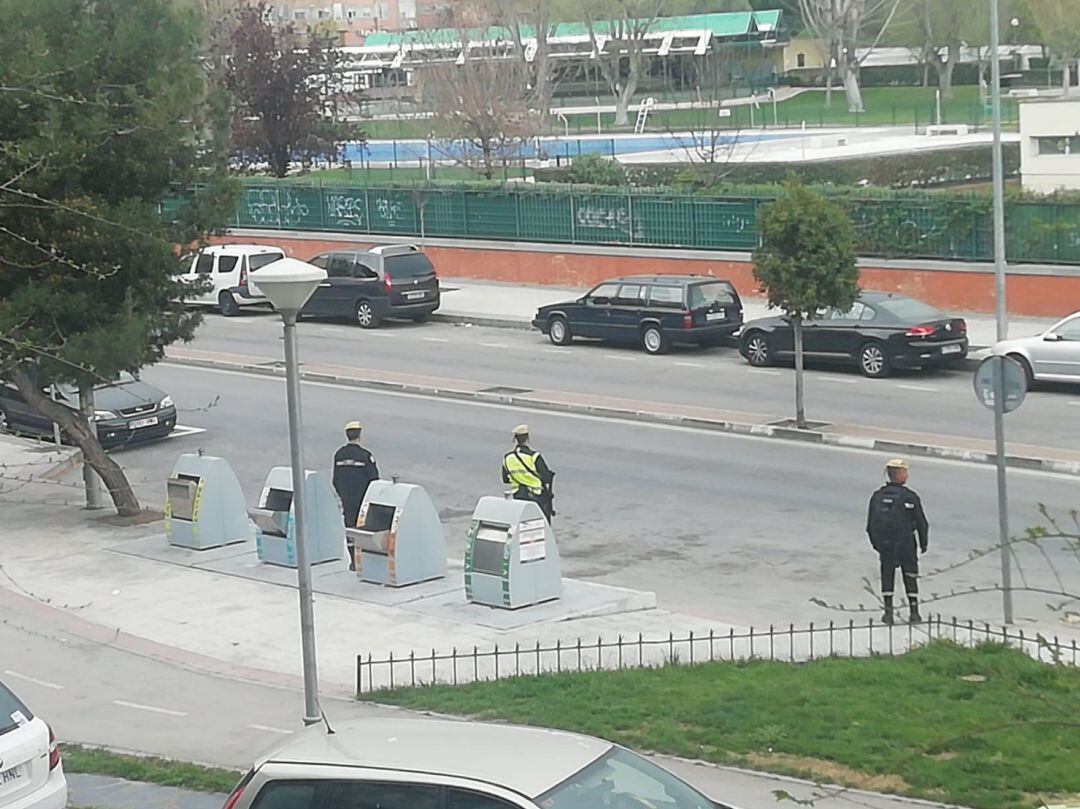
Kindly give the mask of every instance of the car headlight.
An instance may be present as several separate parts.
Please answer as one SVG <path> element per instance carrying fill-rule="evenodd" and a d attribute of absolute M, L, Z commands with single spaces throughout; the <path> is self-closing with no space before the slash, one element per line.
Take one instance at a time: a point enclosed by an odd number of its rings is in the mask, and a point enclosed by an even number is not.
<path fill-rule="evenodd" d="M 161 401 L 159 405 L 161 409 L 172 407 L 174 404 L 172 397 L 167 395 Z"/>
<path fill-rule="evenodd" d="M 106 410 L 94 410 L 94 421 L 98 421 L 118 418 L 118 416 L 115 412 Z"/>

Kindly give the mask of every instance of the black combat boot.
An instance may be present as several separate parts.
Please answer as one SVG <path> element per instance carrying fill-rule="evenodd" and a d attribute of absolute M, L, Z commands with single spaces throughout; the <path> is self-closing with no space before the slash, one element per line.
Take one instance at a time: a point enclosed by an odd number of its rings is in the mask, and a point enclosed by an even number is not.
<path fill-rule="evenodd" d="M 913 597 L 909 597 L 909 623 L 914 624 L 919 624 L 923 620 L 919 610 L 918 599 Z"/>
<path fill-rule="evenodd" d="M 892 625 L 894 622 L 893 596 L 886 596 L 883 598 L 884 604 L 884 612 L 882 620 L 885 624 Z"/>

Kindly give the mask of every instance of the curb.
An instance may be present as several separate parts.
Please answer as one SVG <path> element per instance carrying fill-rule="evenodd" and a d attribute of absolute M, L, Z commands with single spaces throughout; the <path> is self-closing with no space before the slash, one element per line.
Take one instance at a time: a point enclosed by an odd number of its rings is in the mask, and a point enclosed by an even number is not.
<path fill-rule="evenodd" d="M 300 371 L 300 378 L 305 381 L 337 384 L 363 389 L 382 390 L 447 399 L 513 406 L 531 410 L 574 414 L 668 425 L 753 437 L 767 438 L 893 454 L 904 454 L 982 464 L 994 464 L 996 460 L 994 453 L 938 445 L 845 435 L 762 423 L 753 423 L 666 414 L 613 407 L 557 402 L 534 398 L 441 388 L 382 380 L 369 380 L 331 374 Z M 282 368 L 207 359 L 185 358 L 166 355 L 165 361 L 181 366 L 209 368 L 280 378 L 285 376 Z M 1062 461 L 1032 456 L 1007 454 L 1005 466 L 1076 476 L 1080 477 L 1080 461 Z"/>

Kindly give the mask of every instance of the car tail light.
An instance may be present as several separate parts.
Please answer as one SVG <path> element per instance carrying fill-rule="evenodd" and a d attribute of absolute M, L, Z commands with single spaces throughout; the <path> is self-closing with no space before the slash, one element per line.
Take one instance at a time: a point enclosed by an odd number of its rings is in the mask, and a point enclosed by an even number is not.
<path fill-rule="evenodd" d="M 910 328 L 905 334 L 909 337 L 927 337 L 932 335 L 935 331 L 935 327 L 930 325 L 921 325 Z"/>
<path fill-rule="evenodd" d="M 966 333 L 967 329 L 966 321 L 962 319 L 956 320 L 956 328 L 959 333 Z"/>
<path fill-rule="evenodd" d="M 234 809 L 238 806 L 246 788 L 250 784 L 253 779 L 255 774 L 255 770 L 249 770 L 247 774 L 243 777 L 230 794 L 226 800 L 222 809 Z"/>
<path fill-rule="evenodd" d="M 248 270 L 247 265 L 245 260 L 241 265 L 239 280 L 239 286 L 248 286 Z"/>
<path fill-rule="evenodd" d="M 388 272 L 384 272 L 383 285 L 387 292 L 392 292 L 392 275 Z"/>
<path fill-rule="evenodd" d="M 50 726 L 49 728 L 49 767 L 50 771 L 54 770 L 61 762 L 61 751 L 54 732 Z"/>
<path fill-rule="evenodd" d="M 692 328 L 693 323 L 691 314 L 688 313 L 683 316 L 683 328 L 688 329 Z"/>

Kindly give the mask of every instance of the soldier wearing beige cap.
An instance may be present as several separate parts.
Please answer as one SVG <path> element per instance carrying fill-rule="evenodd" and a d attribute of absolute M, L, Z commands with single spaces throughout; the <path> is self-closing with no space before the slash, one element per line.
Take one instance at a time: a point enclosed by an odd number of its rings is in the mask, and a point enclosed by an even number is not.
<path fill-rule="evenodd" d="M 929 527 L 919 496 L 906 485 L 909 474 L 908 464 L 903 459 L 895 458 L 888 461 L 885 466 L 887 481 L 870 499 L 866 529 L 870 542 L 880 558 L 881 590 L 884 606 L 884 621 L 890 624 L 894 622 L 893 604 L 896 568 L 900 566 L 909 603 L 909 619 L 911 623 L 921 622 L 918 599 L 918 549 L 925 553 L 928 548 Z"/>
<path fill-rule="evenodd" d="M 549 523 L 555 514 L 553 503 L 553 491 L 552 486 L 554 475 L 539 452 L 532 450 L 529 446 L 529 427 L 523 424 L 515 427 L 512 431 L 515 442 L 515 447 L 504 455 L 502 466 L 502 481 L 510 486 L 514 498 L 537 502 Z"/>

